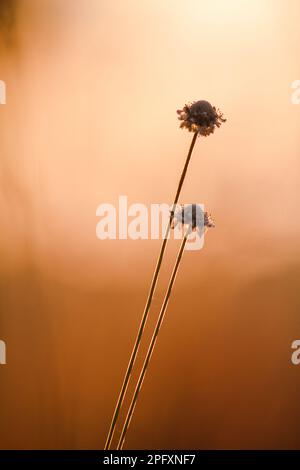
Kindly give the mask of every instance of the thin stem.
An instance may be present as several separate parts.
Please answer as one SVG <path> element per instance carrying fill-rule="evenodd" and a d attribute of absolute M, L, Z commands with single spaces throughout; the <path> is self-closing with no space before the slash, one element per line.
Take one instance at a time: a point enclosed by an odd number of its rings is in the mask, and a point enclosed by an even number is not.
<path fill-rule="evenodd" d="M 159 315 L 153 335 L 145 358 L 144 362 L 136 387 L 126 418 L 117 447 L 117 450 L 122 450 L 126 435 L 135 407 L 142 384 L 152 355 L 158 334 L 165 315 L 165 314 L 176 276 L 178 271 L 179 266 L 183 253 L 187 239 L 188 235 L 190 232 L 188 229 L 185 234 L 180 247 L 169 283 L 165 297 Z"/>
<path fill-rule="evenodd" d="M 178 186 L 170 216 L 165 236 L 162 243 L 156 266 L 151 283 L 146 304 L 144 310 L 134 346 L 131 355 L 116 406 L 114 412 L 110 426 L 104 449 L 109 450 L 111 443 L 122 404 L 125 396 L 132 371 L 136 358 L 145 326 L 155 290 L 161 266 L 167 243 L 169 233 L 174 216 L 175 207 L 178 201 L 189 164 L 197 137 L 197 133 L 194 133 Z"/>
<path fill-rule="evenodd" d="M 188 167 L 191 158 L 192 152 L 197 138 L 198 132 L 194 133 L 190 147 L 185 164 L 179 183 L 178 187 L 174 201 L 173 205 L 176 205 L 179 199 L 180 194 L 185 177 Z"/>

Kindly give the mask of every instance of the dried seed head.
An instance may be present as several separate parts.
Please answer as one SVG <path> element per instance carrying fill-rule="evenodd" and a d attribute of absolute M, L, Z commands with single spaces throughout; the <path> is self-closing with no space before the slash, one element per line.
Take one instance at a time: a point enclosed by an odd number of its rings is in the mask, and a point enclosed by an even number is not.
<path fill-rule="evenodd" d="M 187 128 L 189 131 L 198 133 L 200 135 L 207 136 L 214 132 L 216 127 L 220 127 L 222 123 L 226 121 L 219 109 L 217 109 L 211 105 L 208 101 L 202 100 L 185 105 L 182 110 L 177 110 L 178 115 L 178 119 L 182 121 L 179 128 Z"/>
<path fill-rule="evenodd" d="M 213 220 L 208 212 L 203 211 L 200 205 L 194 204 L 188 205 L 183 205 L 179 210 L 175 212 L 172 222 L 172 228 L 174 228 L 178 223 L 182 225 L 189 225 L 192 230 L 198 230 L 202 232 L 204 227 L 210 228 L 215 227 Z"/>

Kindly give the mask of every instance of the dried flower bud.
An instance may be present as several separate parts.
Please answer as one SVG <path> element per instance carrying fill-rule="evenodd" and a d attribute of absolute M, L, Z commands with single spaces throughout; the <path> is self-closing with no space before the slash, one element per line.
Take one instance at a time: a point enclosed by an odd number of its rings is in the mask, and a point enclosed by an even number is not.
<path fill-rule="evenodd" d="M 175 212 L 172 222 L 172 229 L 179 223 L 182 225 L 189 225 L 192 230 L 198 230 L 202 233 L 205 226 L 209 228 L 216 227 L 211 216 L 208 212 L 203 211 L 200 205 L 194 204 L 189 204 L 191 205 L 182 206 L 179 210 Z"/>
<path fill-rule="evenodd" d="M 198 133 L 200 135 L 207 136 L 214 132 L 216 127 L 220 127 L 222 123 L 226 121 L 219 109 L 217 109 L 211 105 L 208 101 L 202 100 L 184 105 L 183 110 L 177 110 L 178 115 L 178 119 L 182 121 L 179 128 L 187 128 L 189 131 Z"/>

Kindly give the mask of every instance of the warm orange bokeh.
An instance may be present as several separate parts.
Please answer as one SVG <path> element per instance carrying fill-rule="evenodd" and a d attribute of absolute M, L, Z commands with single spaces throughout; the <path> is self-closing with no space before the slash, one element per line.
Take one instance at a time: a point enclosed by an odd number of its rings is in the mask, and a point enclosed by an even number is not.
<path fill-rule="evenodd" d="M 101 241 L 96 238 L 96 207 L 102 202 L 116 203 L 120 195 L 127 195 L 130 202 L 171 203 L 192 134 L 179 130 L 175 111 L 192 99 L 207 99 L 223 111 L 228 120 L 212 137 L 198 139 L 180 202 L 202 202 L 214 215 L 217 227 L 207 235 L 204 251 L 185 253 L 168 311 L 128 434 L 125 448 L 300 448 L 299 430 L 300 412 L 299 404 L 300 368 L 291 364 L 291 342 L 300 338 L 299 261 L 300 242 L 299 196 L 300 106 L 291 104 L 291 83 L 299 78 L 300 8 L 299 0 L 152 0 L 88 0 L 10 0 L 10 8 L 15 8 L 15 18 L 1 23 L 0 78 L 7 84 L 7 104 L 0 107 L 0 207 L 1 213 L 0 336 L 7 344 L 7 365 L 0 367 L 0 448 L 102 448 L 145 301 L 160 241 Z M 177 245 L 172 242 L 149 324 L 153 324 Z"/>

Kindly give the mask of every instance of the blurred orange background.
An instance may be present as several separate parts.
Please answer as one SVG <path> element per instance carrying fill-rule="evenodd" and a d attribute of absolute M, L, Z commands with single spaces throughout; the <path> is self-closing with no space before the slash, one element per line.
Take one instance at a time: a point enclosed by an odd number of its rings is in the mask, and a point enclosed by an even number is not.
<path fill-rule="evenodd" d="M 0 201 L 1 219 L 0 242 L 0 336 L 7 344 L 7 365 L 0 367 L 0 445 L 2 449 L 102 449 L 140 319 L 160 244 L 159 240 L 100 240 L 96 238 L 96 209 L 101 202 L 117 203 L 119 195 L 127 195 L 129 203 L 171 203 L 192 135 L 180 130 L 175 111 L 191 100 L 206 99 L 223 111 L 228 120 L 213 136 L 198 139 L 180 201 L 203 203 L 213 214 L 217 227 L 206 236 L 204 250 L 185 253 L 168 310 L 127 437 L 125 448 L 162 449 L 300 448 L 299 368 L 291 363 L 291 342 L 300 338 L 300 255 L 299 183 L 300 107 L 291 103 L 293 81 L 300 78 L 299 47 L 299 0 L 150 0 L 63 0 L 0 0 L 0 79 L 7 83 L 7 104 L 0 107 Z M 147 330 L 149 337 L 179 242 L 171 242 Z"/>

